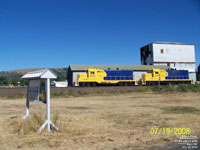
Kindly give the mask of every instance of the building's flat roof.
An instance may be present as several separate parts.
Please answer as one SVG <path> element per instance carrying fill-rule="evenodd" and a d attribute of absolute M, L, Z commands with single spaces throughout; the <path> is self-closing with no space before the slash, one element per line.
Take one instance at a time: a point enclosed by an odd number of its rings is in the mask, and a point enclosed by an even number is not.
<path fill-rule="evenodd" d="M 132 70 L 143 71 L 147 71 L 153 68 L 160 69 L 170 69 L 170 67 L 162 65 L 69 65 L 69 68 L 73 71 L 85 71 L 89 68 L 93 68 L 106 70 L 110 69 L 111 70 L 117 70 L 117 68 L 120 70 Z"/>
<path fill-rule="evenodd" d="M 180 45 L 195 45 L 193 44 L 182 43 L 174 42 L 164 42 L 156 41 L 158 42 L 153 42 L 150 44 L 167 44 Z"/>
<path fill-rule="evenodd" d="M 182 43 L 174 42 L 166 42 L 156 41 L 158 42 L 153 42 L 144 46 L 140 47 L 142 48 L 152 44 L 165 44 L 178 45 L 195 45 L 193 44 Z"/>

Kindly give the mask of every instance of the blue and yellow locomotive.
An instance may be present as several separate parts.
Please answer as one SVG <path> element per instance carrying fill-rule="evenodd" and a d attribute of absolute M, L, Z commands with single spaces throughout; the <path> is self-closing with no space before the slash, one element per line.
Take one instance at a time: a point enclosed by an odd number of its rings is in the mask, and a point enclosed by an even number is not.
<path fill-rule="evenodd" d="M 78 77 L 78 82 L 79 86 L 89 86 L 104 85 L 119 85 L 123 86 L 124 85 L 131 86 L 135 85 L 136 80 L 134 80 L 133 75 L 133 70 L 105 70 L 93 68 L 89 68 L 86 74 L 79 74 Z"/>
<path fill-rule="evenodd" d="M 189 79 L 189 74 L 187 70 L 164 70 L 156 69 L 152 69 L 147 73 L 142 75 L 142 77 L 141 81 L 142 85 L 147 85 L 166 84 L 177 84 L 182 83 L 189 84 L 193 83 L 193 80 L 191 79 Z"/>

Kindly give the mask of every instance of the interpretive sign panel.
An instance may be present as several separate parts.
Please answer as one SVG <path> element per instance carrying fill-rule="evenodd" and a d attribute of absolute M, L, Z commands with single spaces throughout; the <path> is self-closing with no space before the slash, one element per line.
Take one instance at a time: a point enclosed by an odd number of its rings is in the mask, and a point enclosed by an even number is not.
<path fill-rule="evenodd" d="M 29 83 L 28 98 L 30 102 L 35 102 L 46 103 L 46 96 L 45 83 L 44 81 L 36 80 L 30 80 Z"/>

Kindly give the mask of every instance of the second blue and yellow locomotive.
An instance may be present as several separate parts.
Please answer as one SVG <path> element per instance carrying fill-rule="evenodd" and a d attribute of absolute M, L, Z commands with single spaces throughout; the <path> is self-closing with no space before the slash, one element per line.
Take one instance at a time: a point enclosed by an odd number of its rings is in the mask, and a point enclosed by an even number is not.
<path fill-rule="evenodd" d="M 189 79 L 189 72 L 186 70 L 166 70 L 156 69 L 152 69 L 147 73 L 143 74 L 142 77 L 141 81 L 142 85 L 152 85 L 163 84 L 161 85 L 168 84 L 178 84 L 182 83 L 189 84 L 193 83 L 193 80 L 191 79 Z"/>

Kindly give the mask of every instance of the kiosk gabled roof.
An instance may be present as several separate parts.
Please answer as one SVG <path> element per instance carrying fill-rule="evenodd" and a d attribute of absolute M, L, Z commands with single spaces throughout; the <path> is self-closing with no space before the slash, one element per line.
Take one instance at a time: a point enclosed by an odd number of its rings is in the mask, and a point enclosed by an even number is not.
<path fill-rule="evenodd" d="M 26 73 L 23 77 L 22 75 L 22 79 L 48 79 L 46 78 L 52 79 L 56 79 L 57 77 L 52 71 L 48 69 L 43 69 L 45 70 L 40 70 Z"/>

